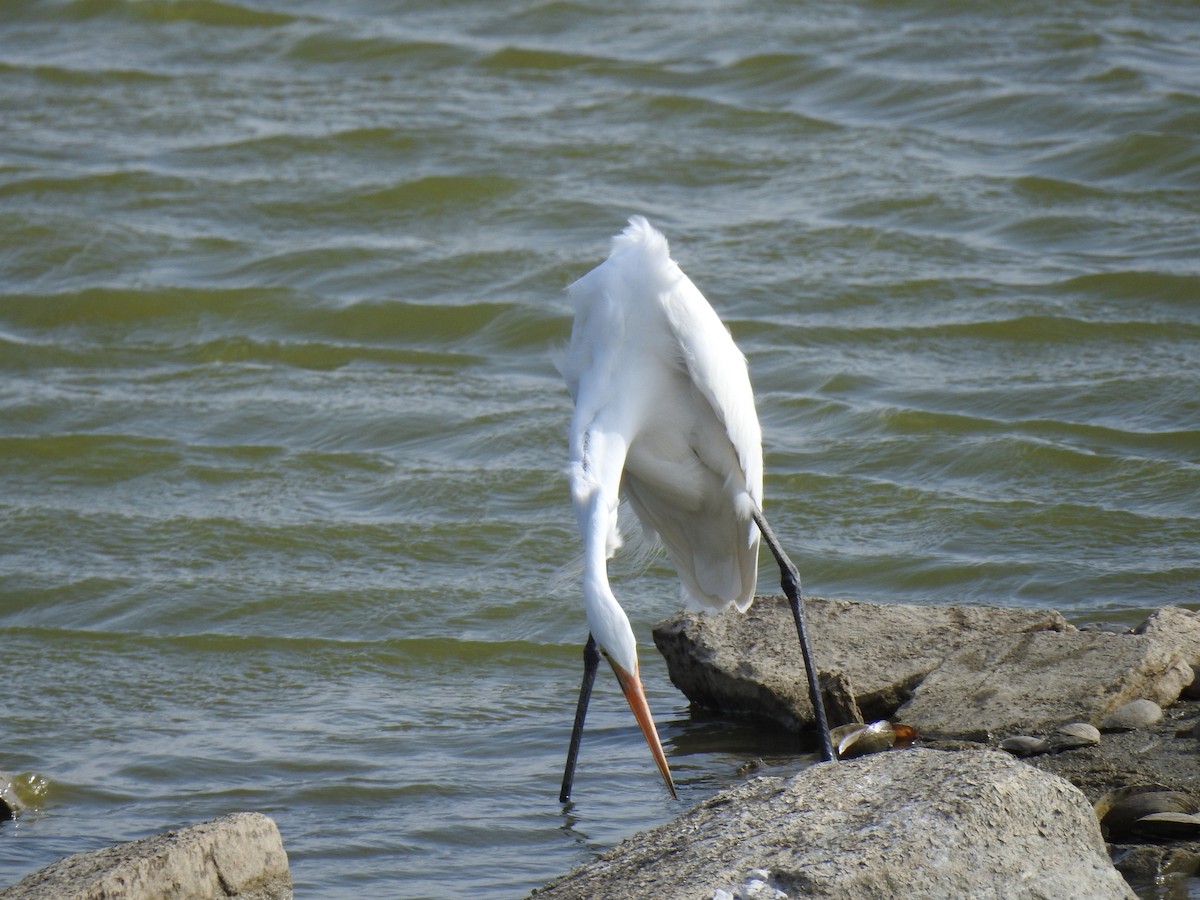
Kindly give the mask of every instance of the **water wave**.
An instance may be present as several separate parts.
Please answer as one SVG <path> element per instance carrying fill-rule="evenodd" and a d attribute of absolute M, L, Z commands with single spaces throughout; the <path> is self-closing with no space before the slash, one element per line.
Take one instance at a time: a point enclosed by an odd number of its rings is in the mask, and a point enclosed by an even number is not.
<path fill-rule="evenodd" d="M 719 309 L 749 361 L 763 427 L 767 507 L 813 593 L 886 602 L 983 603 L 1059 609 L 1076 620 L 1136 623 L 1149 606 L 1200 603 L 1200 328 L 1195 224 L 1200 186 L 1200 26 L 1188 2 L 1112 8 L 1077 0 L 1005 7 L 857 1 L 804 7 L 622 6 L 543 0 L 505 4 L 322 5 L 271 0 L 20 0 L 0 16 L 0 114 L 0 518 L 5 522 L 0 599 L 9 764 L 50 778 L 46 811 L 0 861 L 4 883 L 82 847 L 255 806 L 280 817 L 300 895 L 518 896 L 632 832 L 675 815 L 612 679 L 598 681 L 578 795 L 565 830 L 552 802 L 578 683 L 585 619 L 578 582 L 579 540 L 563 469 L 571 401 L 550 360 L 571 326 L 563 288 L 602 259 L 629 214 L 644 213 L 667 233 L 677 260 Z M 805 761 L 794 744 L 752 746 L 751 729 L 692 718 L 654 652 L 642 652 L 642 673 L 685 794 L 700 803 L 752 754 Z M 662 556 L 616 560 L 612 579 L 640 639 L 677 605 L 677 580 Z"/>
<path fill-rule="evenodd" d="M 289 24 L 303 17 L 273 10 L 265 10 L 253 4 L 226 2 L 219 0 L 69 0 L 54 5 L 54 15 L 76 21 L 85 21 L 103 18 L 121 18 L 154 22 L 189 22 L 201 25 L 231 28 L 270 28 Z"/>

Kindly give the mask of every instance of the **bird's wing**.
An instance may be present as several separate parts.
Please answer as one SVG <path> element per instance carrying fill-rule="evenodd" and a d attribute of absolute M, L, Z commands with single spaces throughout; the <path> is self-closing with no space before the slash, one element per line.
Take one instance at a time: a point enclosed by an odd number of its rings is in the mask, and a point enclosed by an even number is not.
<path fill-rule="evenodd" d="M 679 278 L 664 299 L 666 318 L 693 386 L 708 402 L 734 448 L 743 473 L 747 492 L 755 503 L 761 507 L 763 474 L 760 427 L 746 361 L 726 327 L 706 299 L 685 274 L 675 266 Z"/>
<path fill-rule="evenodd" d="M 643 523 L 663 541 L 680 577 L 688 606 L 718 609 L 733 601 L 743 611 L 752 603 L 757 581 L 759 532 L 752 519 L 753 506 L 761 506 L 762 486 L 761 436 L 745 362 L 714 312 L 704 303 L 708 321 L 697 325 L 696 309 L 671 317 L 681 363 L 678 389 L 672 392 L 676 414 L 663 413 L 668 425 L 664 430 L 638 436 L 630 446 L 624 482 L 625 494 Z M 711 329 L 717 328 L 723 341 Z"/>
<path fill-rule="evenodd" d="M 744 610 L 752 601 L 756 585 L 759 535 L 749 502 L 761 508 L 763 474 L 760 429 L 746 362 L 725 326 L 706 299 L 670 257 L 665 239 L 642 221 L 632 220 L 631 229 L 648 228 L 659 240 L 643 239 L 644 269 L 656 286 L 671 357 L 664 361 L 681 369 L 683 387 L 674 394 L 677 407 L 688 410 L 686 422 L 668 426 L 690 444 L 686 452 L 640 447 L 637 439 L 631 446 L 625 491 L 640 518 L 658 534 L 672 557 L 691 606 L 720 607 L 731 601 Z M 690 483 L 694 491 L 693 509 L 681 504 L 669 486 Z M 654 469 L 650 457 L 673 464 L 675 473 Z M 635 470 L 654 473 L 645 478 L 628 477 Z"/>
<path fill-rule="evenodd" d="M 762 505 L 762 436 L 746 361 L 723 322 L 700 290 L 667 254 L 664 240 L 665 280 L 669 286 L 661 296 L 662 307 L 679 354 L 695 388 L 708 402 L 731 442 L 744 476 L 746 490 L 757 505 Z"/>
<path fill-rule="evenodd" d="M 670 256 L 667 239 L 641 216 L 632 216 L 628 227 L 614 239 L 611 258 L 570 287 L 578 311 L 586 307 L 589 317 L 598 318 L 605 306 L 601 299 L 621 293 L 638 296 L 638 305 L 656 301 L 664 316 L 672 358 L 667 362 L 684 367 L 693 385 L 708 402 L 734 448 L 745 479 L 747 493 L 761 507 L 763 474 L 760 427 L 746 361 L 731 335 L 706 298 Z M 611 346 L 627 337 L 612 332 L 627 325 L 623 315 L 606 315 L 605 328 L 610 329 L 606 343 Z"/>

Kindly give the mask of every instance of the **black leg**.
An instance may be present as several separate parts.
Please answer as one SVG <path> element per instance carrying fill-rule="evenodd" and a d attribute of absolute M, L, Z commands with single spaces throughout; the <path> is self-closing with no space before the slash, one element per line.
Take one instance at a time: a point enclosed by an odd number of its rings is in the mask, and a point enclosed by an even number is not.
<path fill-rule="evenodd" d="M 821 744 L 821 753 L 823 761 L 832 761 L 836 759 L 833 747 L 816 669 L 807 634 L 803 610 L 803 602 L 798 571 L 783 550 L 761 511 L 756 509 L 754 513 L 754 519 L 762 535 L 780 567 L 782 588 L 789 601 L 795 622 L 807 675 L 809 692 Z"/>
<path fill-rule="evenodd" d="M 583 652 L 584 664 L 584 673 L 575 717 L 559 799 L 560 803 L 568 803 L 571 794 L 584 723 L 592 689 L 601 655 L 593 637 L 590 633 Z"/>

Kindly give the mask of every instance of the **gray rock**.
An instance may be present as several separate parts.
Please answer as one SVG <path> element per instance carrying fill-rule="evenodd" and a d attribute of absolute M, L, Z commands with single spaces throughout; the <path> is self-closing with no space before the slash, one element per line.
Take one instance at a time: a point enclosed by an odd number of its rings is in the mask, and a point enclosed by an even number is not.
<path fill-rule="evenodd" d="M 906 750 L 811 767 L 792 779 L 760 778 L 717 796 L 666 825 L 632 839 L 535 893 L 542 900 L 603 897 L 683 897 L 746 896 L 838 898 L 905 896 L 996 898 L 1133 898 L 1132 892 L 1109 860 L 1096 818 L 1084 795 L 1065 780 L 1043 773 L 1000 752 Z"/>
<path fill-rule="evenodd" d="M 1200 612 L 1187 610 L 1177 607 L 1165 607 L 1156 610 L 1140 625 L 1136 628 L 1135 632 L 1176 646 L 1187 663 L 1194 665 L 1200 664 Z"/>
<path fill-rule="evenodd" d="M 1104 730 L 1117 731 L 1138 730 L 1158 723 L 1163 718 L 1163 710 L 1157 703 L 1144 699 L 1134 699 L 1112 710 L 1102 721 L 1101 726 Z"/>
<path fill-rule="evenodd" d="M 288 860 L 275 822 L 259 813 L 237 813 L 198 825 L 93 852 L 67 857 L 21 880 L 11 888 L 0 890 L 1 900 L 112 900 L 158 900 L 162 898 L 197 899 L 239 897 L 248 900 L 290 900 L 292 894 Z"/>
<path fill-rule="evenodd" d="M 866 720 L 886 718 L 907 700 L 917 685 L 951 653 L 1008 635 L 1042 631 L 1075 632 L 1059 613 L 1048 611 L 952 606 L 885 605 L 807 597 L 805 605 L 807 623 L 819 670 L 843 674 L 854 687 L 856 700 Z M 719 711 L 765 715 L 792 729 L 813 721 L 795 628 L 786 597 L 761 595 L 744 615 L 731 608 L 717 614 L 684 612 L 654 627 L 654 640 L 667 662 L 671 679 L 691 701 Z"/>
<path fill-rule="evenodd" d="M 843 673 L 855 689 L 855 698 L 868 720 L 898 716 L 926 739 L 987 741 L 1014 732 L 1044 732 L 1080 718 L 1096 724 L 1119 705 L 1139 697 L 1170 704 L 1194 677 L 1186 656 L 1200 648 L 1200 616 L 1184 611 L 1159 610 L 1134 634 L 1119 635 L 1101 631 L 1080 632 L 1054 611 L 994 608 L 887 605 L 808 598 L 806 609 L 817 666 L 824 672 Z M 793 729 L 812 723 L 803 669 L 789 608 L 783 597 L 760 597 L 744 616 L 732 608 L 716 615 L 684 613 L 655 627 L 654 639 L 667 661 L 671 679 L 694 703 L 721 711 L 765 715 Z"/>
<path fill-rule="evenodd" d="M 828 723 L 832 727 L 864 722 L 864 718 L 855 698 L 855 690 L 848 676 L 843 672 L 822 673 L 821 682 L 822 701 L 825 707 Z"/>
<path fill-rule="evenodd" d="M 1052 748 L 1050 743 L 1045 740 L 1036 737 L 1025 735 L 1015 735 L 1000 741 L 1000 748 L 1018 757 L 1027 757 L 1049 752 Z"/>
<path fill-rule="evenodd" d="M 1191 674 L 1173 645 L 1144 635 L 1118 635 L 1100 632 L 1042 633 L 1011 635 L 957 651 L 928 675 L 899 714 L 926 738 L 964 738 L 995 732 L 1042 731 L 1076 719 L 1099 724 L 1109 712 L 1132 699 L 1149 698 L 1156 701 L 1173 702 Z"/>

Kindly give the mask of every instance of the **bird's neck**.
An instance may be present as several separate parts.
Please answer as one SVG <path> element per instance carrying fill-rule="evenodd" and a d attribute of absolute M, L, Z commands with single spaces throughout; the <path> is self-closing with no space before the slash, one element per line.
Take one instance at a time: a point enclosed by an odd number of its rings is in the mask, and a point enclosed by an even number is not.
<path fill-rule="evenodd" d="M 629 619 L 612 592 L 603 568 L 598 572 L 591 572 L 585 567 L 583 591 L 589 628 L 593 637 L 610 658 L 628 672 L 636 675 L 638 670 L 635 638 Z"/>

